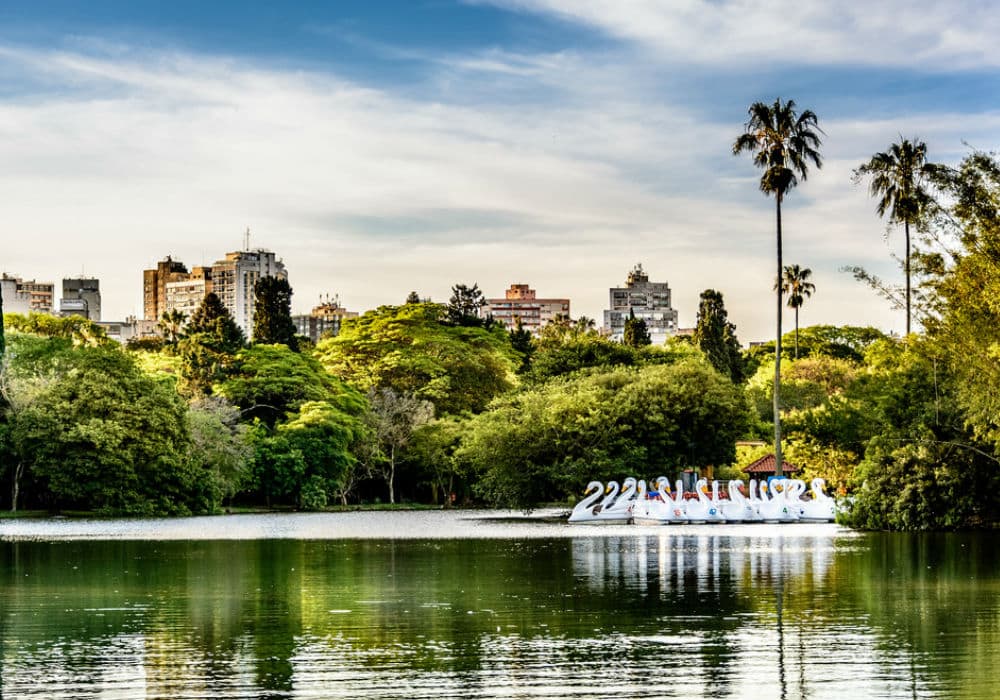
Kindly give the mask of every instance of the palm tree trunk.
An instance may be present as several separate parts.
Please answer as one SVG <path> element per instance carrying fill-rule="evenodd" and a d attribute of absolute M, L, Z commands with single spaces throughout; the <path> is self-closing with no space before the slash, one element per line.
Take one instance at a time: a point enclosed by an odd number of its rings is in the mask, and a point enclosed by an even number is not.
<path fill-rule="evenodd" d="M 904 220 L 905 242 L 906 247 L 905 254 L 906 297 L 906 335 L 908 336 L 911 331 L 911 291 L 910 268 L 910 234 L 908 221 Z"/>
<path fill-rule="evenodd" d="M 797 361 L 798 357 L 798 348 L 799 350 L 798 341 L 799 317 L 799 309 L 796 305 L 795 310 L 795 342 L 794 357 Z"/>
<path fill-rule="evenodd" d="M 781 201 L 782 197 L 780 190 L 776 195 L 777 256 L 777 279 L 779 283 L 777 287 L 777 332 L 775 350 L 775 371 L 773 395 L 774 443 L 775 461 L 775 476 L 782 476 L 783 472 L 782 467 L 780 409 L 780 376 L 781 354 L 782 318 L 782 293 L 780 281 L 783 270 L 782 263 Z"/>

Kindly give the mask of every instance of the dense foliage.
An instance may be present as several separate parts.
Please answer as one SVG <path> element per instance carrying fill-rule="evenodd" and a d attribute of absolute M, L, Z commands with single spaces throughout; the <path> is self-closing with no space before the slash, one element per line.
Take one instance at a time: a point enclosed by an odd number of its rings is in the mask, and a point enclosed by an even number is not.
<path fill-rule="evenodd" d="M 591 371 L 565 378 L 556 378 L 537 387 L 497 400 L 488 411 L 470 421 L 457 456 L 480 476 L 479 491 L 488 501 L 523 507 L 545 500 L 562 499 L 592 478 L 607 479 L 626 473 L 674 472 L 679 467 L 731 462 L 736 439 L 745 431 L 746 409 L 737 387 L 694 357 L 669 365 L 651 365 L 637 369 L 626 368 Z"/>
<path fill-rule="evenodd" d="M 362 390 L 389 388 L 430 401 L 440 413 L 480 412 L 492 398 L 510 389 L 513 385 L 517 356 L 511 347 L 507 333 L 501 328 L 486 329 L 475 325 L 467 326 L 450 324 L 447 308 L 439 304 L 419 303 L 400 306 L 383 306 L 356 319 L 346 320 L 339 336 L 321 341 L 317 347 L 317 356 L 328 371 Z"/>

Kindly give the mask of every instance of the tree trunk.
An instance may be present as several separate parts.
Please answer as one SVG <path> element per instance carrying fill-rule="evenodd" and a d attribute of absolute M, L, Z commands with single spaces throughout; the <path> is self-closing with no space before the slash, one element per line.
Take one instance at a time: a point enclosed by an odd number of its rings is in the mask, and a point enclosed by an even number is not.
<path fill-rule="evenodd" d="M 781 192 L 776 194 L 777 260 L 777 278 L 779 282 L 777 286 L 777 332 L 775 350 L 775 370 L 773 396 L 774 439 L 775 465 L 775 476 L 783 476 L 783 464 L 781 448 L 780 399 L 781 338 L 782 334 L 782 293 L 780 281 L 783 270 L 782 263 Z"/>
<path fill-rule="evenodd" d="M 911 290 L 910 267 L 910 239 L 909 222 L 904 220 L 905 242 L 906 247 L 905 254 L 906 299 L 906 335 L 908 336 L 911 331 Z"/>
<path fill-rule="evenodd" d="M 799 348 L 798 343 L 799 316 L 799 308 L 797 305 L 795 308 L 795 344 L 794 357 L 797 361 L 798 357 L 798 352 Z"/>
<path fill-rule="evenodd" d="M 12 504 L 11 511 L 16 512 L 19 498 L 20 482 L 23 475 L 23 462 L 19 461 L 15 469 L 12 490 Z"/>
<path fill-rule="evenodd" d="M 388 477 L 389 499 L 391 504 L 395 504 L 394 489 L 395 461 L 395 446 L 390 446 L 390 468 Z"/>

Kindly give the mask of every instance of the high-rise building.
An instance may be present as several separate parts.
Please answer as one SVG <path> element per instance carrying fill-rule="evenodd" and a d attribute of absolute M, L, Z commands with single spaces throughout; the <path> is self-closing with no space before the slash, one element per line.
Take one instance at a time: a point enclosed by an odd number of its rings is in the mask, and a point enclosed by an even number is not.
<path fill-rule="evenodd" d="M 32 312 L 49 314 L 53 313 L 54 301 L 54 284 L 50 282 L 39 282 L 35 280 L 24 280 L 18 277 L 3 273 L 0 277 L 0 287 L 2 295 L 4 312 L 27 314 Z"/>
<path fill-rule="evenodd" d="M 570 316 L 570 299 L 537 298 L 536 291 L 525 284 L 512 284 L 506 292 L 504 298 L 490 298 L 480 312 L 483 317 L 490 315 L 496 321 L 502 324 L 509 330 L 515 329 L 520 321 L 522 328 L 536 335 L 541 327 L 553 320 L 557 315 Z"/>
<path fill-rule="evenodd" d="M 80 315 L 92 321 L 101 321 L 101 296 L 99 288 L 99 280 L 94 278 L 68 278 L 62 280 L 62 296 L 60 300 L 60 316 Z"/>
<path fill-rule="evenodd" d="M 249 339 L 252 335 L 255 296 L 254 291 L 256 282 L 263 277 L 274 277 L 287 280 L 287 272 L 282 261 L 276 259 L 275 253 L 262 249 L 248 250 L 227 253 L 224 259 L 216 262 L 212 267 L 212 289 L 227 309 L 236 323 L 244 332 Z"/>
<path fill-rule="evenodd" d="M 165 303 L 162 311 L 178 311 L 185 314 L 189 320 L 195 310 L 199 308 L 206 295 L 213 290 L 212 281 L 213 268 L 209 266 L 201 266 L 193 268 L 190 274 L 173 274 L 177 279 L 167 282 L 165 286 Z"/>
<path fill-rule="evenodd" d="M 338 335 L 344 320 L 358 317 L 359 313 L 349 311 L 339 305 L 339 297 L 335 296 L 332 300 L 328 297 L 317 306 L 313 307 L 311 314 L 301 314 L 291 316 L 298 334 L 309 338 L 315 344 L 324 337 L 330 337 Z"/>
<path fill-rule="evenodd" d="M 671 306 L 671 293 L 667 282 L 650 282 L 640 263 L 629 272 L 624 287 L 609 289 L 610 309 L 604 311 L 604 327 L 612 339 L 619 341 L 623 339 L 625 322 L 632 314 L 645 322 L 653 343 L 658 345 L 663 343 L 677 330 L 678 314 Z"/>
<path fill-rule="evenodd" d="M 168 255 L 164 260 L 158 262 L 156 269 L 148 269 L 143 271 L 143 287 L 144 319 L 151 321 L 159 321 L 166 308 L 166 285 L 171 282 L 186 279 L 188 275 L 187 267 L 180 261 L 175 261 Z"/>

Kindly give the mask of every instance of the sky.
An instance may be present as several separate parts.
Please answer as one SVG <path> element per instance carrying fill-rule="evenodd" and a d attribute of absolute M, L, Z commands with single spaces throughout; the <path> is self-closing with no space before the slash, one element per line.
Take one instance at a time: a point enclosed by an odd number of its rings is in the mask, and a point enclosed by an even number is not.
<path fill-rule="evenodd" d="M 609 292 L 640 262 L 653 281 L 668 281 L 682 328 L 694 326 L 700 292 L 719 289 L 742 342 L 774 337 L 774 200 L 762 196 L 751 160 L 730 154 L 752 102 L 791 99 L 819 116 L 824 162 L 783 202 L 784 262 L 811 268 L 817 292 L 801 309 L 801 323 L 871 325 L 899 334 L 904 316 L 842 270 L 853 264 L 900 283 L 903 236 L 878 217 L 864 185 L 851 183 L 851 170 L 901 137 L 924 140 L 931 160 L 955 164 L 972 148 L 994 150 L 1000 143 L 1000 17 L 992 0 L 845 2 L 754 0 L 417 0 L 306 2 L 4 0 L 0 13 L 0 269 L 49 282 L 83 274 L 100 278 L 104 320 L 142 314 L 142 270 L 168 255 L 191 266 L 210 263 L 239 248 L 249 227 L 251 246 L 272 249 L 285 261 L 294 291 L 293 312 L 305 312 L 328 293 L 355 312 L 404 301 L 409 291 L 446 303 L 452 284 L 478 284 L 488 297 L 500 296 L 511 283 L 528 283 L 542 297 L 569 297 L 573 314 L 602 319 Z"/>

